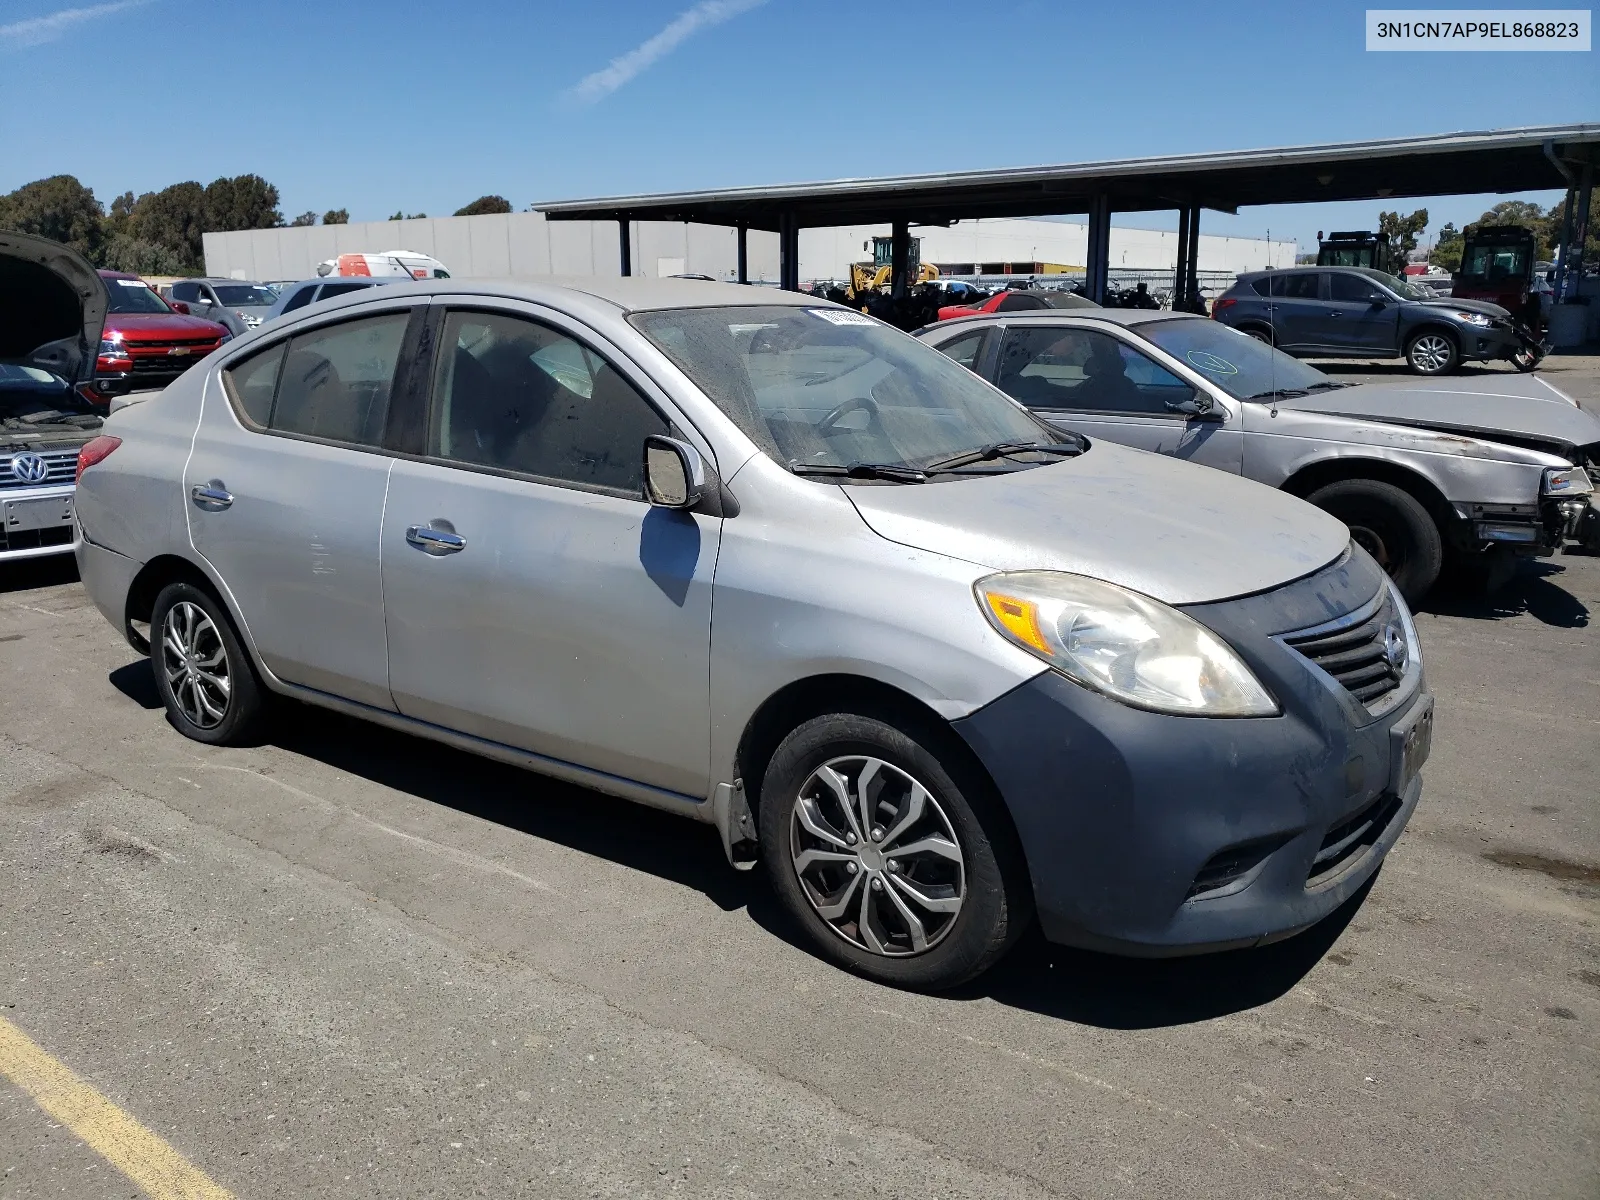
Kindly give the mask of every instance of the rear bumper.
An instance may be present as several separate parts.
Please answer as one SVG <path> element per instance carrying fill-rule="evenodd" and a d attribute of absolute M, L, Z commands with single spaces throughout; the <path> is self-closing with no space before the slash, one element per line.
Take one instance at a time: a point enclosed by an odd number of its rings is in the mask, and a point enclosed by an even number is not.
<path fill-rule="evenodd" d="M 130 637 L 127 621 L 127 600 L 133 581 L 142 565 L 133 559 L 96 544 L 80 535 L 74 550 L 82 584 L 97 608 L 112 626 L 125 637 Z"/>

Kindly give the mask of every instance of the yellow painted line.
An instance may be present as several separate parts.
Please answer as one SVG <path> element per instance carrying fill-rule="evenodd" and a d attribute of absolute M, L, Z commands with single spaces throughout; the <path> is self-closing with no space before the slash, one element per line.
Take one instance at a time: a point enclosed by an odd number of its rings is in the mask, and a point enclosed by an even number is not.
<path fill-rule="evenodd" d="M 4 1018 L 0 1016 L 0 1075 L 10 1080 L 47 1112 L 156 1200 L 233 1200 L 232 1194 L 197 1169 L 165 1141 L 89 1085 Z"/>

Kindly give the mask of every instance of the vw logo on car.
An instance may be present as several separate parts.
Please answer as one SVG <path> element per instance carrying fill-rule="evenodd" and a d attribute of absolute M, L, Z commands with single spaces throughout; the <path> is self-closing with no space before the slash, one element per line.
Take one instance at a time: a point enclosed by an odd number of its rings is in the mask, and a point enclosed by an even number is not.
<path fill-rule="evenodd" d="M 31 453 L 24 453 L 14 456 L 11 462 L 11 472 L 15 478 L 24 483 L 40 483 L 46 480 L 48 473 L 48 466 L 41 456 Z"/>

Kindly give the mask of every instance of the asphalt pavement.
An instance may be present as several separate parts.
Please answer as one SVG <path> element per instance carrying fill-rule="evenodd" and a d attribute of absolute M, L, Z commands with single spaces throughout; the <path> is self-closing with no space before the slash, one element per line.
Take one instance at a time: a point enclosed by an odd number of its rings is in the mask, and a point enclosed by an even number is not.
<path fill-rule="evenodd" d="M 713 830 L 322 712 L 294 711 L 267 745 L 210 750 L 167 726 L 145 662 L 115 636 L 62 562 L 0 571 L 0 1017 L 236 1197 L 869 1197 L 1582 1197 L 1600 1195 L 1600 655 L 1591 621 L 1600 603 L 1600 559 L 1572 553 L 1532 565 L 1495 597 L 1442 593 L 1418 617 L 1439 717 L 1422 806 L 1368 894 L 1310 933 L 1268 949 L 1171 962 L 1132 962 L 1026 943 L 994 974 L 952 997 L 900 993 L 839 973 L 796 944 L 761 877 L 727 869 Z M 0 1197 L 127 1197 L 140 1191 L 23 1092 L 0 1078 Z"/>

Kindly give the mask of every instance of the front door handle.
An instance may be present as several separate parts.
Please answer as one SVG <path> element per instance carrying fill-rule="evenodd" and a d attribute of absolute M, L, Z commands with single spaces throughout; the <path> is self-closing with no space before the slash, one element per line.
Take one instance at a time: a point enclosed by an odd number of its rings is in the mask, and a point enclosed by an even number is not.
<path fill-rule="evenodd" d="M 234 498 L 221 481 L 214 479 L 203 485 L 196 485 L 191 490 L 191 498 L 196 505 L 206 511 L 221 511 L 231 506 Z"/>
<path fill-rule="evenodd" d="M 1335 310 L 1330 313 L 1330 317 L 1336 318 L 1343 316 L 1342 310 Z"/>
<path fill-rule="evenodd" d="M 438 528 L 433 525 L 411 525 L 406 532 L 406 539 L 409 544 L 429 554 L 436 556 L 457 553 L 465 548 L 466 540 L 452 531 Z"/>

